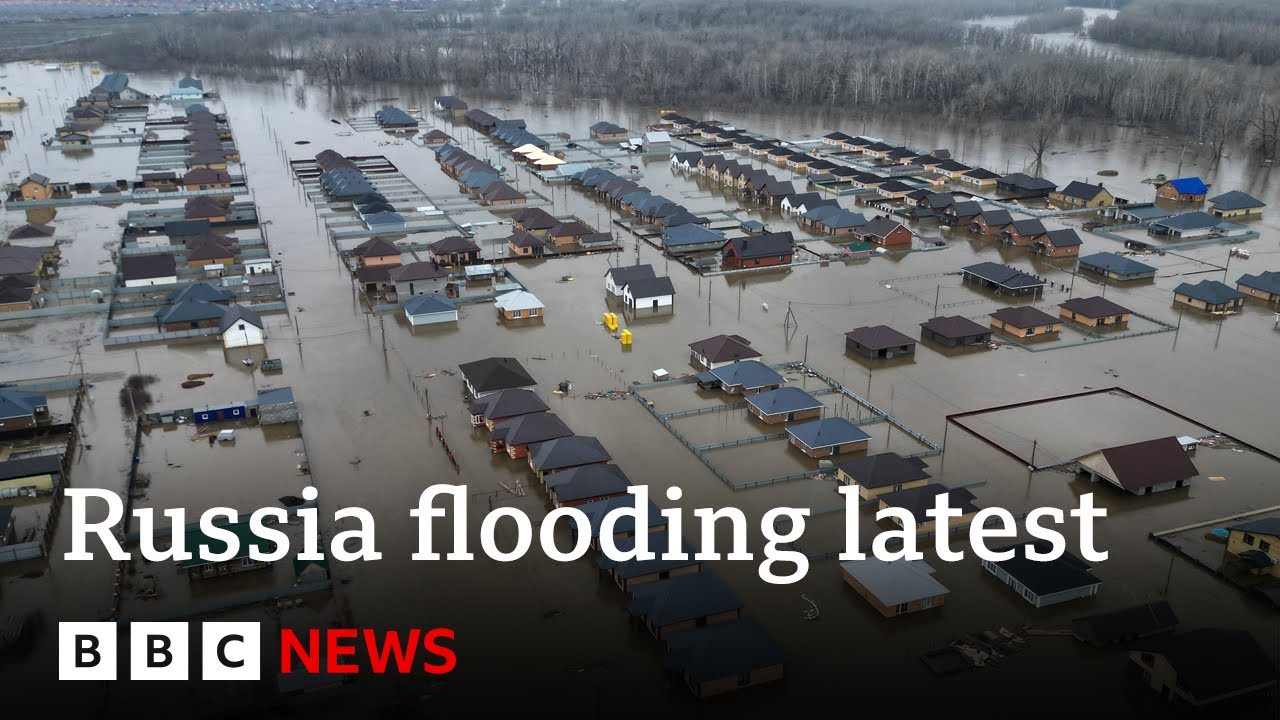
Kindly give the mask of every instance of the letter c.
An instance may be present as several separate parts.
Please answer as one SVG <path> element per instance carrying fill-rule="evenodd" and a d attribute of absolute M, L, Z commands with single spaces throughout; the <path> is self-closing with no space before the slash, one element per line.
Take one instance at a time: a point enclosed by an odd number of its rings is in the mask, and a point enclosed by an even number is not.
<path fill-rule="evenodd" d="M 220 640 L 217 647 L 217 656 L 220 663 L 225 667 L 239 668 L 245 665 L 245 659 L 233 660 L 227 657 L 226 652 L 226 648 L 231 642 L 235 642 L 243 644 L 245 638 L 241 635 L 228 635 Z"/>

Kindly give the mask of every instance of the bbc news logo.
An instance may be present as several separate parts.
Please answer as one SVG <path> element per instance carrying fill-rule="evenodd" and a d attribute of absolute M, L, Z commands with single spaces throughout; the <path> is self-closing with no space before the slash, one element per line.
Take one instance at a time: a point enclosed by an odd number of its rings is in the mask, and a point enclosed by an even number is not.
<path fill-rule="evenodd" d="M 367 671 L 376 674 L 422 672 L 435 675 L 450 673 L 457 665 L 456 652 L 444 642 L 455 639 L 452 628 L 412 629 L 405 631 L 346 628 L 327 628 L 307 630 L 300 635 L 289 629 L 279 630 L 279 670 L 280 674 L 305 673 L 356 674 Z M 202 622 L 200 626 L 199 679 L 213 681 L 260 680 L 262 643 L 260 622 Z M 135 680 L 181 681 L 191 679 L 190 656 L 190 624 L 183 622 L 136 622 L 129 624 L 129 678 Z M 119 634 L 116 622 L 59 622 L 59 680 L 117 680 Z M 362 664 L 360 650 L 365 650 Z"/>

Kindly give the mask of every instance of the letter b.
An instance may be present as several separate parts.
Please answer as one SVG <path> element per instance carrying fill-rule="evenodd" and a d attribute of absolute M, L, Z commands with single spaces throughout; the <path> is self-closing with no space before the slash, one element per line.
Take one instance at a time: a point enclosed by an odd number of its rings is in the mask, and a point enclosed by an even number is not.
<path fill-rule="evenodd" d="M 184 622 L 134 622 L 130 627 L 130 662 L 131 680 L 188 680 L 188 624 Z"/>
<path fill-rule="evenodd" d="M 59 622 L 58 648 L 59 680 L 115 680 L 117 672 L 117 628 L 114 622 Z"/>

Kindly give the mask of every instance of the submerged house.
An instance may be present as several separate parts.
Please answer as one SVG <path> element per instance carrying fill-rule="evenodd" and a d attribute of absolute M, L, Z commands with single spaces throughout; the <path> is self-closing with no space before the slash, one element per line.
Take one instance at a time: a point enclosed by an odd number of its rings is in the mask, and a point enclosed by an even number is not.
<path fill-rule="evenodd" d="M 1244 562 L 1254 574 L 1280 577 L 1280 517 L 1260 517 L 1226 527 L 1228 534 L 1226 553 Z"/>
<path fill-rule="evenodd" d="M 691 363 L 712 370 L 743 360 L 750 360 L 763 355 L 750 346 L 750 341 L 740 335 L 727 335 L 721 334 L 689 344 Z"/>
<path fill-rule="evenodd" d="M 869 555 L 866 559 L 845 562 L 841 564 L 844 581 L 885 618 L 918 612 L 943 605 L 950 590 L 934 578 L 934 568 L 922 560 L 910 561 L 903 560 L 887 562 Z"/>
<path fill-rule="evenodd" d="M 1143 681 L 1153 690 L 1172 702 L 1182 702 L 1198 707 L 1241 696 L 1268 690 L 1277 684 L 1277 670 L 1275 664 L 1251 634 L 1243 630 L 1205 628 L 1147 640 L 1136 644 L 1129 652 L 1129 659 L 1140 671 Z"/>
<path fill-rule="evenodd" d="M 1019 338 L 1029 338 L 1034 336 L 1057 335 L 1061 328 L 1060 320 L 1031 306 L 1004 307 L 990 314 L 990 325 L 992 329 Z"/>
<path fill-rule="evenodd" d="M 1200 203 L 1204 201 L 1208 192 L 1208 188 L 1202 179 L 1198 177 L 1185 177 L 1165 181 L 1156 187 L 1155 195 L 1157 199 L 1180 203 Z"/>
<path fill-rule="evenodd" d="M 1178 619 L 1167 601 L 1160 600 L 1113 611 L 1072 619 L 1072 634 L 1079 640 L 1095 647 L 1107 647 L 1130 643 L 1134 641 L 1173 631 L 1178 623 Z"/>
<path fill-rule="evenodd" d="M 1194 284 L 1187 282 L 1179 284 L 1174 291 L 1174 302 L 1212 313 L 1236 312 L 1244 306 L 1245 294 L 1215 280 L 1203 280 Z"/>
<path fill-rule="evenodd" d="M 698 375 L 698 382 L 700 387 L 714 386 L 729 394 L 751 395 L 776 389 L 786 383 L 786 379 L 761 362 L 754 360 L 744 360 L 737 362 L 729 363 Z"/>
<path fill-rule="evenodd" d="M 885 494 L 926 485 L 932 476 L 925 470 L 926 464 L 917 458 L 906 459 L 894 452 L 884 452 L 841 463 L 837 467 L 839 481 L 847 485 L 857 485 L 860 498 L 870 500 Z"/>
<path fill-rule="evenodd" d="M 719 622 L 688 631 L 671 634 L 666 638 L 668 654 L 664 662 L 667 670 L 680 677 L 695 696 L 700 699 L 780 680 L 784 677 L 787 659 L 781 648 L 772 640 L 758 624 L 748 619 L 729 622 Z"/>
<path fill-rule="evenodd" d="M 868 448 L 871 436 L 862 430 L 854 423 L 844 418 L 834 417 L 812 421 L 788 427 L 789 443 L 811 458 L 820 458 L 864 451 Z"/>
<path fill-rule="evenodd" d="M 459 368 L 462 373 L 465 387 L 472 398 L 478 400 L 503 390 L 514 389 L 532 389 L 537 383 L 519 361 L 511 357 L 490 357 L 481 360 L 460 364 Z"/>
<path fill-rule="evenodd" d="M 531 445 L 528 452 L 528 461 L 530 468 L 539 481 L 546 485 L 547 476 L 583 466 L 606 463 L 613 459 L 596 437 L 571 435 Z"/>
<path fill-rule="evenodd" d="M 1133 495 L 1148 495 L 1157 492 L 1185 487 L 1200 474 L 1186 450 L 1177 438 L 1170 436 L 1146 441 L 1102 449 L 1076 459 L 1077 475 L 1094 482 L 1107 482 Z"/>
<path fill-rule="evenodd" d="M 1008 560 L 997 562 L 982 560 L 982 567 L 1002 582 L 1008 585 L 1027 602 L 1038 608 L 1085 597 L 1096 595 L 1102 581 L 1089 572 L 1090 566 L 1084 561 L 1069 552 L 1054 560 L 1047 561 L 1033 560 L 1026 557 L 1026 548 L 1034 546 L 1037 553 L 1048 554 L 1052 548 L 1047 541 L 1038 540 L 992 549 L 993 553 L 1015 550 L 1015 555 Z"/>
<path fill-rule="evenodd" d="M 648 535 L 647 543 L 656 556 L 653 560 L 636 560 L 616 561 L 601 554 L 596 561 L 598 568 L 609 575 L 622 590 L 629 591 L 632 587 L 673 577 L 700 572 L 702 568 L 702 561 L 692 559 L 695 553 L 684 538 L 679 538 L 679 546 L 688 558 L 681 560 L 666 560 L 661 558 L 669 547 L 671 537 L 667 530 Z M 591 471 L 597 474 L 617 466 L 609 465 L 587 466 L 579 471 L 570 471 L 553 478 L 552 482 L 558 483 L 572 472 L 584 472 Z M 625 553 L 634 548 L 636 539 L 632 537 L 616 541 L 616 548 Z"/>
<path fill-rule="evenodd" d="M 926 514 L 940 502 L 939 497 L 946 496 L 946 506 L 959 510 L 959 516 L 950 518 L 948 527 L 952 529 L 964 527 L 970 525 L 979 508 L 975 501 L 975 496 L 966 488 L 949 488 L 936 484 L 925 484 L 877 495 L 879 510 L 883 511 L 890 508 L 896 508 L 909 512 L 915 520 L 914 530 L 917 534 L 935 532 L 936 521 Z M 901 517 L 890 517 L 891 521 L 904 529 Z"/>
<path fill-rule="evenodd" d="M 705 571 L 671 577 L 664 580 L 641 584 L 632 588 L 627 608 L 632 617 L 638 619 L 655 638 L 662 639 L 676 633 L 740 619 L 743 604 L 714 572 Z"/>
<path fill-rule="evenodd" d="M 1266 204 L 1248 194 L 1238 190 L 1233 190 L 1209 199 L 1208 212 L 1218 218 L 1232 220 L 1260 217 Z"/>
<path fill-rule="evenodd" d="M 624 472 L 616 465 L 605 462 L 579 464 L 542 477 L 554 508 L 577 506 L 606 499 L 624 496 L 631 484 Z M 625 591 L 625 583 L 620 583 Z"/>
<path fill-rule="evenodd" d="M 825 405 L 819 400 L 800 388 L 786 386 L 752 395 L 747 398 L 749 414 L 768 424 L 777 424 L 821 417 Z"/>
<path fill-rule="evenodd" d="M 885 325 L 859 327 L 845 333 L 846 349 L 868 358 L 879 359 L 887 359 L 914 354 L 916 345 L 915 340 Z"/>
<path fill-rule="evenodd" d="M 1116 253 L 1106 252 L 1102 252 L 1079 258 L 1079 265 L 1080 269 L 1101 275 L 1109 279 L 1121 281 L 1128 281 L 1154 279 L 1156 272 L 1156 268 Z"/>
<path fill-rule="evenodd" d="M 433 294 L 422 294 L 411 297 L 403 303 L 403 309 L 406 320 L 413 326 L 456 322 L 459 316 L 458 309 L 452 300 L 444 296 Z"/>
<path fill-rule="evenodd" d="M 550 407 L 531 390 L 526 388 L 513 388 L 498 391 L 487 395 L 473 404 L 469 409 L 472 427 L 484 426 L 491 431 L 497 422 L 524 415 L 548 411 Z"/>
<path fill-rule="evenodd" d="M 527 457 L 531 446 L 559 438 L 568 437 L 574 434 L 558 416 L 550 412 L 528 414 L 495 423 L 494 428 L 490 436 L 490 446 L 493 453 L 504 452 L 512 459 L 519 459 Z"/>
<path fill-rule="evenodd" d="M 962 268 L 963 280 L 974 283 L 1000 294 L 1035 294 L 1041 292 L 1046 284 L 1043 279 L 1028 274 L 1006 265 L 990 262 L 982 262 Z"/>
<path fill-rule="evenodd" d="M 1257 274 L 1242 274 L 1236 283 L 1236 290 L 1249 296 L 1270 303 L 1280 301 L 1280 272 L 1274 271 L 1265 271 Z"/>
<path fill-rule="evenodd" d="M 542 302 L 533 294 L 524 290 L 514 290 L 495 297 L 494 305 L 498 312 L 499 317 L 505 320 L 530 319 L 543 317 L 545 308 Z"/>
<path fill-rule="evenodd" d="M 921 324 L 921 338 L 946 347 L 955 347 L 986 344 L 990 341 L 993 333 L 991 329 L 962 316 L 941 316 L 933 318 Z"/>
<path fill-rule="evenodd" d="M 186 531 L 185 546 L 191 554 L 191 558 L 177 562 L 178 567 L 185 572 L 190 580 L 200 580 L 271 568 L 274 563 L 252 559 L 249 552 L 256 550 L 267 555 L 275 551 L 275 543 L 262 538 L 252 530 L 248 520 L 239 522 L 222 522 L 217 524 L 219 529 L 236 537 L 238 541 L 230 558 L 212 559 L 228 552 L 233 547 L 220 536 L 208 535 L 201 531 L 198 525 L 189 526 Z"/>
<path fill-rule="evenodd" d="M 460 236 L 451 236 L 432 243 L 428 246 L 429 259 L 436 264 L 446 266 L 471 264 L 481 260 L 481 249 L 473 240 Z"/>
<path fill-rule="evenodd" d="M 1050 201 L 1068 208 L 1100 208 L 1116 204 L 1116 198 L 1111 192 L 1105 189 L 1101 183 L 1093 184 L 1077 181 L 1073 181 L 1059 190 L 1050 191 L 1048 195 Z"/>
<path fill-rule="evenodd" d="M 1073 298 L 1059 304 L 1059 317 L 1092 328 L 1124 325 L 1129 321 L 1131 314 L 1130 310 L 1101 296 Z"/>
<path fill-rule="evenodd" d="M 734 238 L 727 241 L 721 249 L 722 264 L 725 268 L 738 269 L 777 266 L 790 266 L 794 253 L 794 240 L 791 232 L 769 233 L 755 236 Z"/>

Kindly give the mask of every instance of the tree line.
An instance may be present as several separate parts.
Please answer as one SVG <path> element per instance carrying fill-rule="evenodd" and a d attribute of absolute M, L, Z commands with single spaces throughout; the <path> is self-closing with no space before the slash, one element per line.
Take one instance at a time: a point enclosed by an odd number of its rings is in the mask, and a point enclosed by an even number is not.
<path fill-rule="evenodd" d="M 1114 18 L 1098 17 L 1089 29 L 1091 39 L 1135 48 L 1264 65 L 1275 65 L 1280 59 L 1280 3 L 1251 0 L 1136 0 L 1117 13 Z"/>
<path fill-rule="evenodd" d="M 1060 13 L 1062 0 L 902 0 L 888 5 L 875 0 L 816 0 L 800 3 L 777 0 L 653 0 L 643 3 L 619 3 L 606 0 L 511 0 L 503 3 L 442 0 L 431 13 L 367 12 L 348 16 L 241 14 L 145 19 L 126 35 L 78 43 L 78 59 L 95 59 L 124 68 L 166 67 L 252 71 L 301 68 L 314 81 L 346 86 L 368 81 L 408 83 L 515 97 L 548 93 L 569 97 L 605 97 L 634 104 L 715 103 L 729 109 L 773 104 L 793 108 L 832 106 L 846 109 L 851 116 L 894 110 L 928 112 L 954 120 L 1014 119 L 1036 121 L 1090 119 L 1158 126 L 1220 149 L 1247 132 L 1278 83 L 1273 71 L 1263 66 L 1173 57 L 1156 61 L 1125 60 L 1080 48 L 1049 47 L 1029 35 L 964 22 L 983 15 Z"/>

